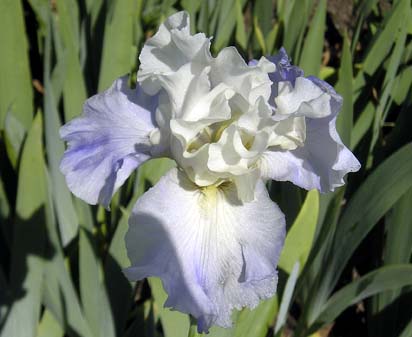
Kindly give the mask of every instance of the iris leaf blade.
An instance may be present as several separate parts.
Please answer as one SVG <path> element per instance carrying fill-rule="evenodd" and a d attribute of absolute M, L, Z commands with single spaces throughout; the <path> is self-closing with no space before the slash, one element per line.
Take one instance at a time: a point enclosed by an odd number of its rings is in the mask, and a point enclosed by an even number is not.
<path fill-rule="evenodd" d="M 304 70 L 306 75 L 311 75 L 318 76 L 322 59 L 323 46 L 324 40 L 325 25 L 326 19 L 326 0 L 320 0 L 318 4 L 313 18 L 310 24 L 309 28 L 304 44 L 302 52 L 300 59 L 299 66 Z"/>
<path fill-rule="evenodd" d="M 353 113 L 352 80 L 353 76 L 352 67 L 352 63 L 350 51 L 350 43 L 348 38 L 345 33 L 344 39 L 342 57 L 338 75 L 339 76 L 339 80 L 336 86 L 337 92 L 342 95 L 343 99 L 343 104 L 342 109 L 339 114 L 337 120 L 337 129 L 343 143 L 350 146 L 351 138 L 351 132 L 353 124 Z"/>
<path fill-rule="evenodd" d="M 408 324 L 401 333 L 398 337 L 408 337 L 412 336 L 412 324 Z"/>
<path fill-rule="evenodd" d="M 47 191 L 45 173 L 46 168 L 43 156 L 42 131 L 42 118 L 39 113 L 34 120 L 28 134 L 23 150 L 19 174 L 18 191 L 16 203 L 16 210 L 17 220 L 13 227 L 14 232 L 11 250 L 10 291 L 10 307 L 2 331 L 2 336 L 13 336 L 30 337 L 35 336 L 41 307 L 42 286 L 46 249 L 46 229 L 44 225 L 47 217 L 46 210 Z M 37 197 L 33 198 L 34 193 Z"/>
<path fill-rule="evenodd" d="M 392 210 L 385 216 L 386 234 L 385 247 L 383 259 L 383 264 L 387 266 L 395 264 L 409 263 L 412 252 L 412 210 L 410 206 L 410 200 L 412 200 L 412 189 L 411 189 L 396 202 Z M 402 324 L 401 317 L 408 313 L 412 314 L 411 308 L 405 308 L 400 304 L 402 289 L 395 289 L 395 290 L 387 291 L 377 295 L 372 300 L 371 310 L 373 315 L 370 320 L 370 330 L 374 336 L 381 337 L 395 335 L 399 332 L 399 328 Z M 385 321 L 379 319 L 380 315 L 389 305 L 391 310 L 385 313 Z"/>
<path fill-rule="evenodd" d="M 372 295 L 387 290 L 395 289 L 412 284 L 412 280 L 411 276 L 412 272 L 412 266 L 407 264 L 404 265 L 397 265 L 382 267 L 367 274 L 347 285 L 334 294 L 326 303 L 317 321 L 313 326 L 314 330 L 325 324 L 332 322 L 341 312 L 349 306 L 355 304 Z"/>
<path fill-rule="evenodd" d="M 112 315 L 108 301 L 106 290 L 101 278 L 100 262 L 97 256 L 97 249 L 93 235 L 88 229 L 83 227 L 80 229 L 79 248 L 79 268 L 80 290 L 82 303 L 84 310 L 85 317 L 95 337 L 100 336 L 115 337 L 115 330 Z"/>
<path fill-rule="evenodd" d="M 354 125 L 351 135 L 351 148 L 356 148 L 356 147 L 368 131 L 370 128 L 373 122 L 375 111 L 375 107 L 373 102 L 369 101 L 366 106 L 357 119 Z"/>
<path fill-rule="evenodd" d="M 302 1 L 296 0 L 292 1 L 288 1 L 290 8 L 290 15 L 288 15 L 283 19 L 283 23 L 285 27 L 283 35 L 283 45 L 284 47 L 290 55 L 295 55 L 295 51 L 297 42 L 300 34 L 304 32 L 306 28 L 304 24 L 304 20 L 288 20 L 289 16 L 292 17 L 302 17 L 306 15 L 304 6 L 302 6 Z"/>
<path fill-rule="evenodd" d="M 30 127 L 34 112 L 32 82 L 29 64 L 28 47 L 25 31 L 24 14 L 21 0 L 2 0 L 0 3 L 0 38 L 2 49 L 0 67 L 0 104 L 0 130 L 4 129 L 4 122 L 7 111 L 12 110 L 13 114 L 16 118 L 27 131 Z"/>
<path fill-rule="evenodd" d="M 315 233 L 319 210 L 319 193 L 315 190 L 313 190 L 308 193 L 304 203 L 294 223 L 288 233 L 285 242 L 278 265 L 281 268 L 290 274 L 296 261 L 300 261 L 300 267 L 303 268 L 307 259 L 311 248 Z"/>
<path fill-rule="evenodd" d="M 370 46 L 363 63 L 363 71 L 370 75 L 372 75 L 378 69 L 390 51 L 397 34 L 403 22 L 405 13 L 407 12 L 408 0 L 400 0 L 395 5 L 384 21 L 381 25 L 382 29 L 376 34 L 373 40 L 370 44 Z"/>
<path fill-rule="evenodd" d="M 236 321 L 234 326 L 235 330 L 234 337 L 247 337 L 249 336 L 264 337 L 267 335 L 269 327 L 273 324 L 273 320 L 278 309 L 278 299 L 276 295 L 271 298 L 260 302 L 260 303 L 257 307 L 251 310 L 249 309 L 243 309 L 239 314 Z"/>
<path fill-rule="evenodd" d="M 237 0 L 228 0 L 221 3 L 220 13 L 216 30 L 216 39 L 214 45 L 213 43 L 213 48 L 215 52 L 219 51 L 228 44 L 230 38 L 235 27 L 236 21 L 236 17 L 234 11 L 233 13 L 233 9 L 236 6 L 235 1 Z"/>
<path fill-rule="evenodd" d="M 49 310 L 54 317 L 59 323 L 66 333 L 70 335 L 86 337 L 94 337 L 87 322 L 84 317 L 83 311 L 78 298 L 75 288 L 65 264 L 63 251 L 59 240 L 55 220 L 46 221 L 48 231 L 49 243 L 49 253 L 50 257 L 45 266 L 45 277 L 43 287 L 43 297 L 42 301 L 46 309 Z M 49 208 L 52 203 L 51 177 L 48 177 L 48 202 Z"/>
<path fill-rule="evenodd" d="M 383 88 L 375 114 L 372 132 L 371 149 L 371 153 L 378 140 L 378 138 L 381 132 L 381 128 L 386 119 L 391 100 L 390 94 L 394 85 L 395 81 L 396 74 L 400 65 L 403 52 L 405 48 L 406 36 L 406 26 L 403 26 L 400 31 L 398 35 L 396 40 L 394 49 L 389 59 L 388 65 L 383 84 Z M 405 9 L 404 17 L 412 10 L 409 6 L 406 11 Z"/>
<path fill-rule="evenodd" d="M 285 324 L 286 322 L 289 308 L 295 288 L 296 284 L 299 274 L 300 264 L 298 260 L 294 265 L 291 272 L 286 284 L 282 298 L 282 299 L 277 317 L 274 333 L 277 334 Z"/>
<path fill-rule="evenodd" d="M 41 320 L 40 320 L 37 332 L 37 337 L 61 337 L 65 334 L 62 328 L 58 322 L 48 310 L 46 309 L 43 314 Z"/>
<path fill-rule="evenodd" d="M 24 127 L 17 118 L 13 114 L 12 110 L 9 110 L 6 115 L 5 122 L 5 129 L 4 138 L 8 157 L 14 169 L 17 169 L 19 156 L 23 142 L 25 137 L 26 131 Z"/>
<path fill-rule="evenodd" d="M 274 2 L 262 0 L 256 0 L 254 4 L 254 16 L 258 17 L 260 26 L 265 37 L 269 33 L 273 26 L 272 22 L 274 10 Z"/>
<path fill-rule="evenodd" d="M 136 8 L 136 3 L 132 0 L 117 0 L 110 3 L 112 15 L 106 15 L 106 25 L 104 38 L 101 65 L 100 70 L 98 91 L 103 91 L 117 78 L 129 72 L 133 66 L 132 57 L 134 41 L 134 24 Z"/>
<path fill-rule="evenodd" d="M 246 50 L 247 46 L 247 37 L 245 29 L 242 4 L 242 0 L 235 0 L 236 2 L 235 6 L 236 10 L 236 41 L 243 50 Z"/>
<path fill-rule="evenodd" d="M 50 81 L 51 59 L 51 21 L 49 21 L 48 28 L 48 33 L 46 36 L 44 75 L 45 89 L 44 106 L 45 120 L 45 134 L 46 148 L 52 181 L 53 197 L 61 235 L 64 247 L 76 236 L 78 225 L 77 215 L 75 211 L 72 198 L 66 184 L 65 179 L 59 168 L 61 159 L 64 152 L 64 145 L 59 136 L 58 131 L 61 125 L 57 108 L 56 98 Z"/>
<path fill-rule="evenodd" d="M 313 308 L 308 319 L 309 323 L 314 322 L 319 316 L 321 307 L 333 289 L 345 266 L 348 260 L 361 241 L 374 226 L 377 222 L 412 185 L 412 158 L 410 155 L 412 148 L 412 144 L 409 143 L 393 154 L 373 171 L 356 192 L 349 202 L 338 224 L 334 242 L 331 250 L 334 254 L 329 254 L 325 263 L 328 267 L 329 272 L 321 277 L 316 296 L 310 306 Z"/>
<path fill-rule="evenodd" d="M 403 68 L 395 79 L 395 81 L 391 94 L 396 104 L 401 105 L 406 99 L 408 92 L 410 92 L 412 87 L 412 66 L 408 66 L 408 67 Z"/>
<path fill-rule="evenodd" d="M 65 120 L 68 121 L 75 117 L 81 112 L 83 104 L 87 96 L 86 89 L 80 62 L 79 32 L 78 21 L 78 10 L 76 1 L 70 0 L 57 0 L 56 3 L 59 17 L 56 21 L 58 26 L 62 43 L 62 47 L 64 55 L 60 55 L 60 57 L 65 57 L 65 71 L 63 91 L 64 97 L 64 112 Z"/>

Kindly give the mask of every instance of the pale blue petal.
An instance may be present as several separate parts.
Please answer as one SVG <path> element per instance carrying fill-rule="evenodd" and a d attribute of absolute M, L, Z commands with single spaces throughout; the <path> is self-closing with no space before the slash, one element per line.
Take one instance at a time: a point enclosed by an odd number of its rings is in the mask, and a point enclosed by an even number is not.
<path fill-rule="evenodd" d="M 293 87 L 297 77 L 302 77 L 304 74 L 303 70 L 296 66 L 291 65 L 289 57 L 286 52 L 286 50 L 282 47 L 277 55 L 273 56 L 267 57 L 269 61 L 273 62 L 276 66 L 276 71 L 269 74 L 269 77 L 272 82 L 272 92 L 269 101 L 271 105 L 275 98 L 278 94 L 278 88 L 279 82 L 287 81 L 292 83 Z"/>
<path fill-rule="evenodd" d="M 292 151 L 278 151 L 275 149 L 266 152 L 262 160 L 262 171 L 265 176 L 274 180 L 283 181 L 291 181 L 292 183 L 308 190 L 313 189 L 317 189 L 322 192 L 332 191 L 337 187 L 344 185 L 344 177 L 347 173 L 359 171 L 360 163 L 347 147 L 342 143 L 336 129 L 336 113 L 335 115 L 319 119 L 306 119 L 306 138 L 304 146 Z"/>
<path fill-rule="evenodd" d="M 277 55 L 268 57 L 267 58 L 276 65 L 276 71 L 269 75 L 271 81 L 275 83 L 277 88 L 277 83 L 281 81 L 288 81 L 294 84 L 295 79 L 298 77 L 302 77 L 304 74 L 303 70 L 298 67 L 291 64 L 289 57 L 286 52 L 286 50 L 282 47 Z"/>
<path fill-rule="evenodd" d="M 344 177 L 347 173 L 358 171 L 360 167 L 360 163 L 352 153 L 342 142 L 336 130 L 336 118 L 342 106 L 342 99 L 329 84 L 313 76 L 308 76 L 309 80 L 330 97 L 327 116 L 322 118 L 305 117 L 306 127 L 306 138 L 303 146 L 291 151 L 281 151 L 277 148 L 271 148 L 265 153 L 261 162 L 261 168 L 264 177 L 280 181 L 289 181 L 305 189 L 317 189 L 322 192 L 332 191 L 337 187 L 344 185 Z M 278 82 L 287 81 L 294 85 L 297 78 L 303 76 L 303 71 L 297 67 L 291 65 L 283 47 L 277 56 L 268 58 L 276 64 L 277 71 L 268 75 L 273 82 L 272 89 L 272 96 L 274 99 L 277 95 Z"/>
<path fill-rule="evenodd" d="M 130 280 L 137 280 L 150 276 L 160 277 L 169 296 L 165 305 L 194 316 L 198 321 L 198 330 L 202 332 L 208 330 L 211 325 L 226 327 L 231 326 L 231 313 L 234 308 L 255 307 L 261 299 L 270 298 L 276 291 L 277 279 L 276 267 L 285 236 L 285 221 L 284 216 L 276 205 L 270 199 L 262 181 L 258 181 L 255 201 L 243 204 L 238 199 L 234 185 L 226 184 L 218 189 L 200 189 L 193 184 L 178 169 L 173 169 L 139 199 L 134 208 L 129 221 L 129 229 L 126 235 L 126 244 L 131 267 L 124 271 Z"/>
<path fill-rule="evenodd" d="M 69 144 L 61 162 L 60 169 L 65 176 L 69 189 L 78 197 L 91 204 L 99 203 L 107 207 L 112 196 L 128 177 L 141 163 L 150 158 L 152 149 L 149 138 L 151 131 L 155 128 L 154 113 L 157 103 L 157 97 L 151 97 L 144 94 L 140 88 L 130 89 L 127 84 L 128 76 L 117 79 L 109 89 L 88 99 L 84 105 L 82 115 L 63 126 L 60 130 L 60 137 Z"/>

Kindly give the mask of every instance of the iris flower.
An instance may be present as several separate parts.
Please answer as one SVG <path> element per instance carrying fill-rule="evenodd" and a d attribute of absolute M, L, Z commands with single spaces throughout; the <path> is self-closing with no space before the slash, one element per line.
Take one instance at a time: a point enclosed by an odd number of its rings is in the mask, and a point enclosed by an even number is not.
<path fill-rule="evenodd" d="M 124 271 L 129 280 L 140 280 L 149 276 L 160 277 L 168 296 L 165 306 L 190 314 L 197 319 L 199 332 L 207 331 L 213 325 L 230 327 L 232 309 L 253 308 L 262 300 L 274 295 L 277 284 L 277 264 L 285 237 L 285 216 L 269 196 L 264 184 L 270 179 L 289 181 L 308 190 L 331 191 L 344 184 L 344 174 L 359 170 L 359 162 L 341 141 L 335 127 L 336 118 L 343 101 L 329 84 L 313 77 L 304 78 L 302 70 L 291 65 L 283 48 L 277 56 L 245 62 L 234 47 L 225 48 L 214 58 L 210 52 L 210 39 L 201 33 L 191 35 L 188 13 L 180 12 L 169 17 L 159 28 L 158 32 L 146 42 L 141 52 L 137 88 L 129 89 L 126 77 L 118 78 L 109 89 L 88 99 L 85 104 L 83 114 L 61 127 L 61 136 L 69 145 L 60 164 L 70 190 L 78 197 L 91 204 L 109 205 L 111 197 L 138 166 L 150 158 L 167 157 L 176 160 L 177 168 L 172 169 L 138 200 L 132 211 L 125 240 L 131 266 Z"/>

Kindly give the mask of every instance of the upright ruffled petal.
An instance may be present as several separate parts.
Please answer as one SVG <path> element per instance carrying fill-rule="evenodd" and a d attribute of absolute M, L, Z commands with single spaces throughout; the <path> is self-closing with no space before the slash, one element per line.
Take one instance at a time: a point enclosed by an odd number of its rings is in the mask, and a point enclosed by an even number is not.
<path fill-rule="evenodd" d="M 291 86 L 295 86 L 295 81 L 298 77 L 302 77 L 304 74 L 303 70 L 298 67 L 291 64 L 289 57 L 286 52 L 286 50 L 282 47 L 277 55 L 267 57 L 267 59 L 265 58 L 264 62 L 253 59 L 247 63 L 251 66 L 256 66 L 260 67 L 269 74 L 269 77 L 272 83 L 271 94 L 269 99 L 269 103 L 274 107 L 274 99 L 279 95 L 278 89 L 280 82 L 289 82 Z M 266 66 L 267 61 L 273 64 L 275 69 L 273 70 Z"/>
<path fill-rule="evenodd" d="M 268 56 L 268 60 L 272 62 L 276 67 L 276 71 L 271 73 L 269 76 L 274 85 L 272 89 L 276 90 L 278 83 L 282 81 L 286 81 L 291 82 L 294 86 L 296 78 L 304 76 L 303 70 L 298 67 L 291 64 L 289 57 L 286 52 L 286 50 L 282 47 L 277 55 L 269 57 Z"/>
<path fill-rule="evenodd" d="M 150 138 L 151 132 L 156 129 L 153 115 L 157 105 L 157 97 L 152 97 L 145 95 L 139 87 L 133 90 L 128 87 L 127 82 L 128 78 L 127 76 L 117 79 L 112 86 L 104 92 L 88 99 L 84 105 L 83 114 L 63 126 L 60 131 L 61 138 L 68 143 L 68 147 L 62 159 L 60 168 L 66 179 L 69 189 L 78 197 L 91 204 L 99 203 L 105 206 L 109 205 L 111 197 L 136 167 L 149 158 L 157 149 L 153 147 Z"/>
<path fill-rule="evenodd" d="M 357 159 L 342 142 L 336 130 L 336 119 L 342 105 L 342 99 L 329 84 L 315 77 L 303 78 L 303 71 L 291 63 L 283 47 L 277 55 L 268 59 L 276 65 L 276 71 L 269 74 L 272 84 L 272 91 L 270 103 L 274 103 L 275 120 L 279 121 L 278 131 L 276 127 L 268 149 L 259 161 L 259 165 L 263 177 L 281 181 L 290 181 L 297 185 L 306 189 L 317 189 L 323 192 L 331 191 L 345 183 L 343 178 L 347 173 L 359 170 L 360 165 Z M 298 145 L 292 148 L 293 144 Z"/>
<path fill-rule="evenodd" d="M 292 115 L 297 116 L 304 116 L 310 118 L 320 118 L 325 117 L 331 114 L 330 101 L 332 97 L 309 79 L 303 77 L 299 77 L 295 79 L 294 87 L 290 82 L 279 82 L 278 87 L 278 96 L 274 98 L 274 100 L 276 107 L 276 116 L 284 118 Z"/>
<path fill-rule="evenodd" d="M 193 62 L 191 69 L 194 73 L 198 73 L 203 69 L 202 65 L 205 65 L 211 56 L 209 51 L 210 41 L 202 32 L 194 35 L 190 35 L 190 22 L 188 13 L 184 12 L 178 12 L 167 19 L 164 23 L 160 25 L 158 32 L 146 42 L 139 57 L 141 64 L 138 73 L 138 81 L 142 83 L 142 86 L 145 91 L 151 94 L 157 93 L 161 87 L 161 83 L 158 78 L 171 75 L 178 70 L 184 65 Z M 196 65 L 199 66 L 199 71 L 196 71 Z"/>
<path fill-rule="evenodd" d="M 149 276 L 159 276 L 169 296 L 165 305 L 190 314 L 198 318 L 198 331 L 207 331 L 211 325 L 216 324 L 225 327 L 231 326 L 231 313 L 234 308 L 255 307 L 260 299 L 269 298 L 275 293 L 277 282 L 276 267 L 285 236 L 285 223 L 284 216 L 276 205 L 270 200 L 262 180 L 256 186 L 256 200 L 243 204 L 239 201 L 235 187 L 230 183 L 225 183 L 218 187 L 199 188 L 189 181 L 183 173 L 174 169 L 159 181 L 159 183 L 140 198 L 136 204 L 129 222 L 129 230 L 126 236 L 126 243 L 131 265 L 125 272 L 129 279 L 136 280 Z"/>
<path fill-rule="evenodd" d="M 223 49 L 213 61 L 211 64 L 211 79 L 213 86 L 217 83 L 224 83 L 232 88 L 234 88 L 236 92 L 242 95 L 244 99 L 253 104 L 259 96 L 264 97 L 266 101 L 269 97 L 271 92 L 271 83 L 266 72 L 262 71 L 261 66 L 248 66 L 235 47 L 228 47 Z"/>
<path fill-rule="evenodd" d="M 330 96 L 330 108 L 331 114 L 323 118 L 306 118 L 306 138 L 303 146 L 291 151 L 280 151 L 276 148 L 271 148 L 266 152 L 261 160 L 260 165 L 263 175 L 268 178 L 281 181 L 290 181 L 299 186 L 306 189 L 317 189 L 323 192 L 333 191 L 337 187 L 344 185 L 344 177 L 347 173 L 359 171 L 360 163 L 352 153 L 342 142 L 336 130 L 336 119 L 342 103 L 342 99 L 328 83 L 313 77 L 308 78 L 320 89 Z"/>

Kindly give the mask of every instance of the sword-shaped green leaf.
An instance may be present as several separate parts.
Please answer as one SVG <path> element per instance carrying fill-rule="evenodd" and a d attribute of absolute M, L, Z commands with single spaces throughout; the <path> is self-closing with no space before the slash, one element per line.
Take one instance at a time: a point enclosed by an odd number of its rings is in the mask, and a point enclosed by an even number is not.
<path fill-rule="evenodd" d="M 0 64 L 0 131 L 4 128 L 5 117 L 7 112 L 11 110 L 16 118 L 26 131 L 30 127 L 34 111 L 33 104 L 33 95 L 31 74 L 29 66 L 28 47 L 25 31 L 24 15 L 21 0 L 2 0 L 0 3 L 0 39 L 1 43 Z"/>
<path fill-rule="evenodd" d="M 302 69 L 304 70 L 306 75 L 311 75 L 318 76 L 322 59 L 322 54 L 323 50 L 325 29 L 326 17 L 326 0 L 320 0 L 316 8 L 314 16 L 310 23 L 309 28 L 304 44 L 299 64 Z"/>
<path fill-rule="evenodd" d="M 46 169 L 43 155 L 42 132 L 42 119 L 39 113 L 33 122 L 23 149 L 18 182 L 16 206 L 16 221 L 13 228 L 14 232 L 11 250 L 11 266 L 9 282 L 10 288 L 9 311 L 6 315 L 6 321 L 2 331 L 2 336 L 35 337 L 41 308 L 41 303 L 44 267 L 46 256 L 46 229 L 45 225 L 47 216 L 46 204 L 47 200 L 47 186 Z"/>

